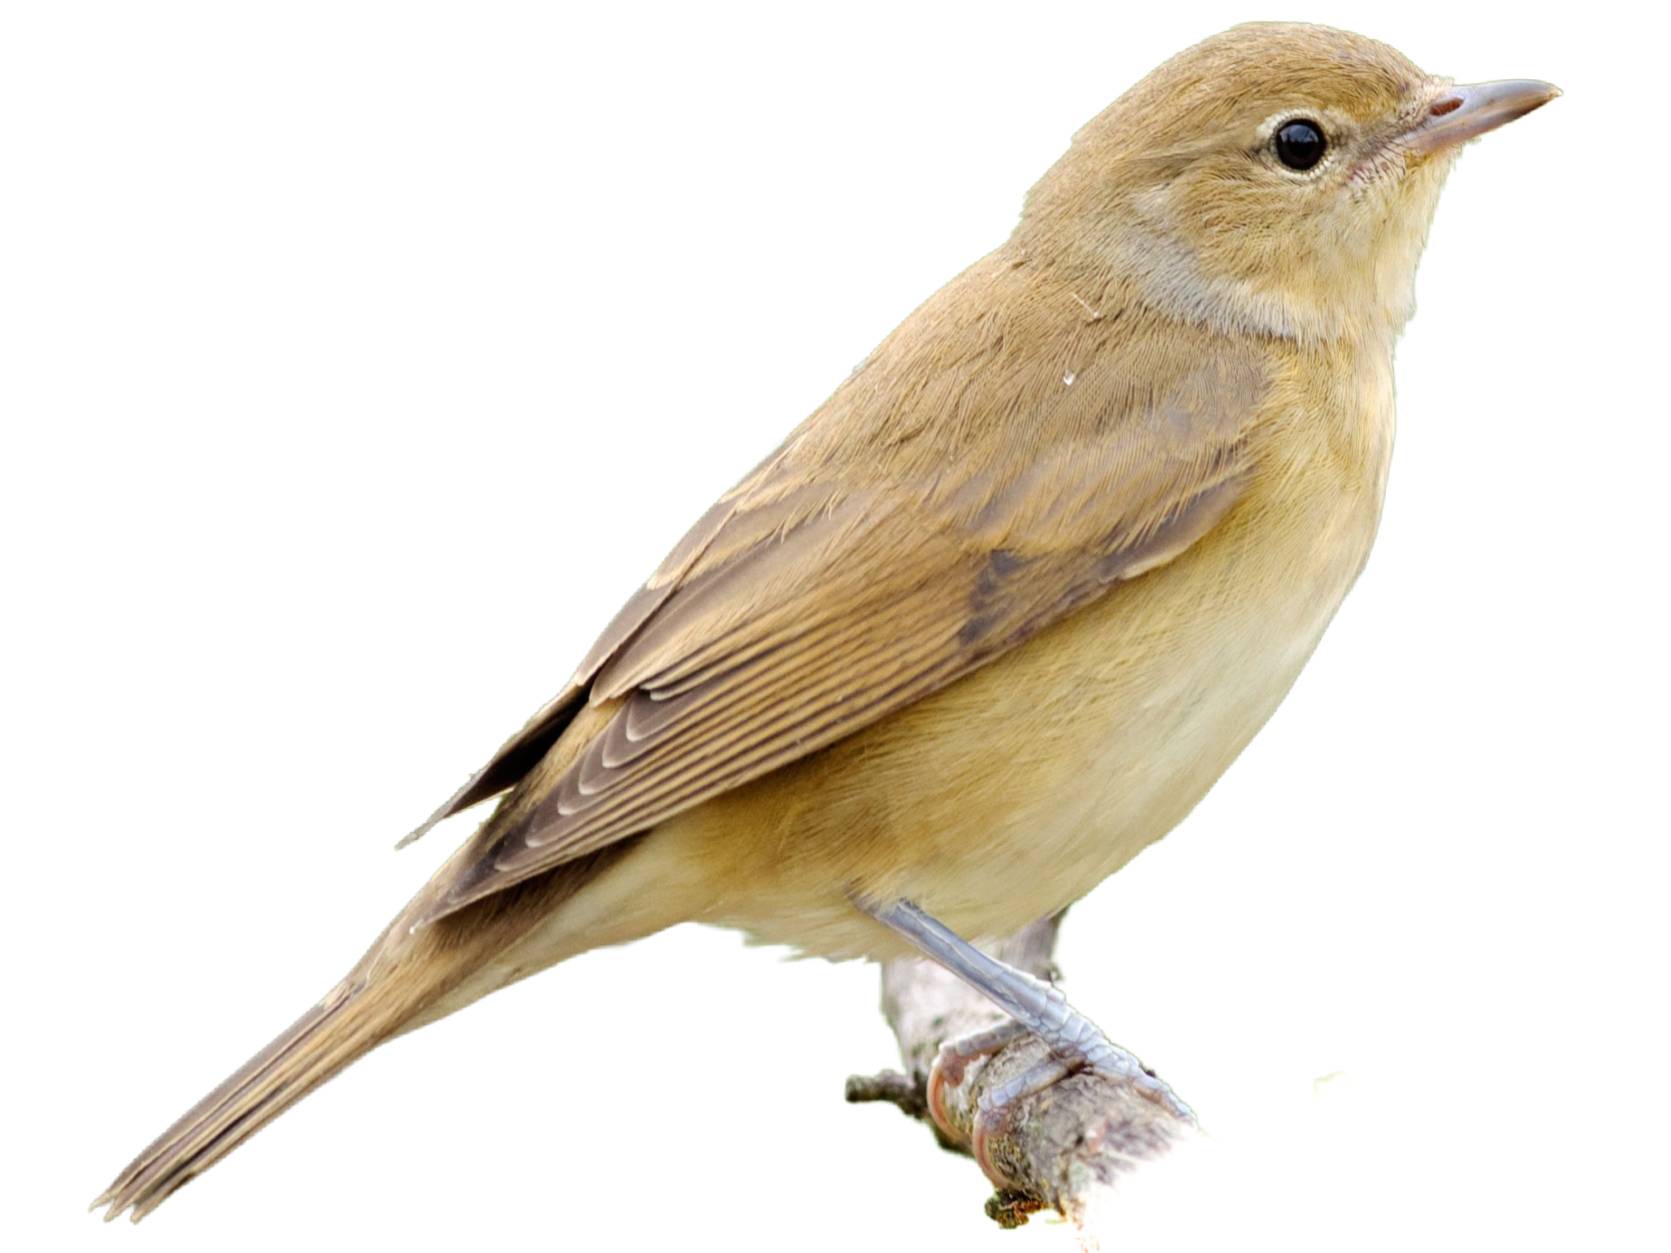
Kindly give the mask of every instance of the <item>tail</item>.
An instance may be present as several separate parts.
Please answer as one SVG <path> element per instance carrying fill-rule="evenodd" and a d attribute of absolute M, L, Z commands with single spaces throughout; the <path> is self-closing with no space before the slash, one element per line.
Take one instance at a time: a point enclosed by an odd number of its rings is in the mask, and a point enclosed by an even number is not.
<path fill-rule="evenodd" d="M 385 1041 L 448 1014 L 528 970 L 506 968 L 497 958 L 534 925 L 548 918 L 637 842 L 622 841 L 511 888 L 442 920 L 413 928 L 430 905 L 430 897 L 421 892 L 388 927 L 346 980 L 171 1126 L 128 1165 L 91 1207 L 106 1207 L 106 1222 L 130 1209 L 135 1222 L 320 1085 Z M 594 946 L 581 938 L 568 953 L 545 952 L 538 966 Z M 614 942 L 648 933 L 640 928 L 629 935 L 600 934 L 597 942 Z M 446 867 L 431 884 L 447 885 Z"/>
<path fill-rule="evenodd" d="M 303 1097 L 396 1032 L 411 1010 L 409 1001 L 393 1003 L 370 983 L 348 979 L 178 1120 L 137 1156 L 91 1207 L 107 1206 L 106 1222 L 130 1208 L 136 1222 L 194 1176 L 201 1173 Z"/>

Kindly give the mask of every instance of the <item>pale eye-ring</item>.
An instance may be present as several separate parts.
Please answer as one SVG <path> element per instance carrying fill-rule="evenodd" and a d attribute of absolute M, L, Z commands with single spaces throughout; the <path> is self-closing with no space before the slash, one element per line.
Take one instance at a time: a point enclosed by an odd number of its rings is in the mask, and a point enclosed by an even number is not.
<path fill-rule="evenodd" d="M 1328 145 L 1320 123 L 1304 118 L 1296 118 L 1283 124 L 1274 134 L 1273 143 L 1277 157 L 1288 168 L 1298 171 L 1311 170 L 1322 158 Z"/>

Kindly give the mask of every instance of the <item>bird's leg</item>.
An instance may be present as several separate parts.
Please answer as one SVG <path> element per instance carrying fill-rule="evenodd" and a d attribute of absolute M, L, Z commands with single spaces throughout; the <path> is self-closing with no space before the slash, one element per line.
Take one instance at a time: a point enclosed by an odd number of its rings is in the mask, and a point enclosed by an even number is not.
<path fill-rule="evenodd" d="M 968 1062 L 1001 1049 L 1023 1029 L 1042 1039 L 1057 1060 L 1034 1067 L 983 1095 L 981 1106 L 993 1113 L 1079 1069 L 1089 1068 L 1127 1082 L 1183 1120 L 1194 1121 L 1192 1110 L 1132 1054 L 1111 1041 L 1094 1023 L 1072 1007 L 1059 988 L 984 954 L 909 900 L 899 899 L 884 904 L 856 897 L 857 907 L 898 934 L 929 959 L 947 969 L 1011 1015 L 1015 1025 L 1005 1024 L 947 1043 L 936 1062 L 941 1082 L 958 1083 Z"/>

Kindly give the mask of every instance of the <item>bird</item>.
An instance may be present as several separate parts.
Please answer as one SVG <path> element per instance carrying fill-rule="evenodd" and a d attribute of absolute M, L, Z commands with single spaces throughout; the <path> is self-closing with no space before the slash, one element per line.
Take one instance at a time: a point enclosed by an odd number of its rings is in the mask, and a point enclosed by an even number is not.
<path fill-rule="evenodd" d="M 923 957 L 952 969 L 1047 1044 L 1061 1071 L 1087 1066 L 1123 1076 L 1184 1117 L 1190 1112 L 1166 1085 L 1044 983 L 987 957 L 980 945 L 1064 909 L 1182 821 L 1283 700 L 1366 562 L 1381 512 L 1394 430 L 1393 357 L 1438 196 L 1463 143 L 1546 104 L 1559 90 L 1535 79 L 1458 85 L 1368 37 L 1311 24 L 1249 23 L 1210 37 L 1165 61 L 1087 123 L 1027 194 L 1012 234 L 919 306 L 773 451 L 701 517 L 611 621 L 566 684 L 415 832 L 497 797 L 490 814 L 322 999 L 140 1153 L 93 1205 L 137 1220 L 314 1089 L 373 1048 L 570 957 L 695 920 L 824 959 Z"/>

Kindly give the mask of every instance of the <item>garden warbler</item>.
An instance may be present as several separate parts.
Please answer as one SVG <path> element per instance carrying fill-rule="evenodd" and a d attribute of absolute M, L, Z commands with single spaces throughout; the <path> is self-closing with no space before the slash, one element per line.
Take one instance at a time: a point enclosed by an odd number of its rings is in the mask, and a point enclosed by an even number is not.
<path fill-rule="evenodd" d="M 1044 1037 L 1065 1061 L 1134 1074 L 1134 1062 L 1045 988 L 985 958 L 965 940 L 1003 936 L 1074 901 L 1183 819 L 1267 719 L 1294 680 L 1366 559 L 1380 514 L 1393 430 L 1393 351 L 1440 188 L 1462 142 L 1538 107 L 1558 92 L 1532 80 L 1456 86 L 1373 40 L 1319 26 L 1256 23 L 1211 38 L 1164 63 L 1086 125 L 1027 196 L 1013 235 L 915 310 L 785 442 L 702 517 L 607 628 L 571 680 L 430 821 L 499 795 L 498 807 L 323 1000 L 145 1150 L 97 1202 L 139 1217 L 334 1073 L 378 1044 L 567 957 L 696 919 L 832 959 L 921 953 L 947 964 Z"/>

